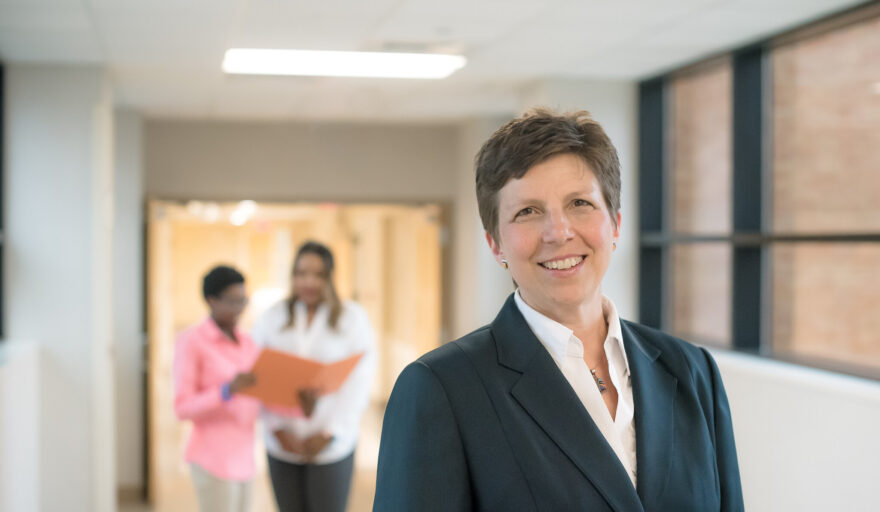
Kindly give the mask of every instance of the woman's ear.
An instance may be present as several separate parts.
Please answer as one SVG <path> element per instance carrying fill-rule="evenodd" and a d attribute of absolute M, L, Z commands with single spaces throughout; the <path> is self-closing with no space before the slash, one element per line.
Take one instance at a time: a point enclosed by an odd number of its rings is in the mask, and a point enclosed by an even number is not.
<path fill-rule="evenodd" d="M 503 259 L 503 253 L 500 245 L 488 231 L 485 231 L 485 237 L 491 251 L 494 257 L 500 265 Z"/>
<path fill-rule="evenodd" d="M 618 211 L 616 215 L 616 223 L 613 235 L 615 240 L 619 239 L 620 235 L 622 217 L 620 211 Z"/>

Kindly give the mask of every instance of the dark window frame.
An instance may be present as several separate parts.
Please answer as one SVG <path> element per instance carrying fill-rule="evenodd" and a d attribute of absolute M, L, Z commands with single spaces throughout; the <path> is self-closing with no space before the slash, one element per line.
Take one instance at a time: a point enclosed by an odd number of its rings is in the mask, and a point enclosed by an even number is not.
<path fill-rule="evenodd" d="M 876 14 L 880 11 L 876 2 L 869 2 L 725 53 L 732 58 L 732 230 L 724 235 L 686 234 L 674 232 L 669 221 L 671 208 L 670 123 L 670 85 L 676 73 L 715 59 L 717 54 L 639 83 L 639 243 L 639 312 L 641 324 L 671 331 L 671 249 L 677 245 L 721 242 L 729 244 L 732 250 L 731 323 L 731 350 L 880 381 L 880 368 L 864 367 L 837 361 L 775 353 L 772 349 L 772 277 L 770 263 L 770 250 L 775 244 L 820 243 L 880 243 L 880 233 L 774 233 L 770 227 L 772 179 L 771 147 L 772 121 L 770 114 L 772 89 L 772 72 L 769 67 L 769 56 L 774 47 L 798 37 L 806 29 L 810 36 L 864 19 L 864 12 Z"/>
<path fill-rule="evenodd" d="M 4 278 L 5 268 L 4 260 L 5 244 L 5 223 L 4 215 L 5 209 L 4 182 L 5 170 L 4 165 L 6 157 L 4 149 L 5 135 L 5 70 L 3 64 L 0 62 L 0 343 L 5 339 L 5 304 L 4 300 L 5 296 Z"/>

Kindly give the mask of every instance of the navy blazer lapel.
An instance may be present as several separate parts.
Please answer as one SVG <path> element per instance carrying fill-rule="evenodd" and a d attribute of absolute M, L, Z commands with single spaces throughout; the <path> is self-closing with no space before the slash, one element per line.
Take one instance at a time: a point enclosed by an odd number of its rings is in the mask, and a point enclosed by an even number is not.
<path fill-rule="evenodd" d="M 520 313 L 511 295 L 491 326 L 501 364 L 523 374 L 511 389 L 511 394 L 523 408 L 592 483 L 613 509 L 621 512 L 642 511 L 643 507 L 623 466 L 562 374 L 551 357 L 537 339 Z"/>
<path fill-rule="evenodd" d="M 661 497 L 667 482 L 674 449 L 674 404 L 678 381 L 659 361 L 660 350 L 649 344 L 632 329 L 628 322 L 622 321 L 622 331 L 632 380 L 636 434 L 637 468 L 637 490 L 647 510 L 656 509 L 652 504 Z"/>

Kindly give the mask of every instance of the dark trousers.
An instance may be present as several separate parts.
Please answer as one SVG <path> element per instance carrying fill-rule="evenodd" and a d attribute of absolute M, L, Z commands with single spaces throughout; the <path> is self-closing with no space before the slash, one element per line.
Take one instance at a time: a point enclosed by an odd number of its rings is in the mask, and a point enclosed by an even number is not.
<path fill-rule="evenodd" d="M 268 466 L 275 498 L 280 512 L 344 512 L 347 504 L 353 471 L 354 452 L 343 460 L 329 464 L 296 464 L 276 459 L 268 454 Z"/>

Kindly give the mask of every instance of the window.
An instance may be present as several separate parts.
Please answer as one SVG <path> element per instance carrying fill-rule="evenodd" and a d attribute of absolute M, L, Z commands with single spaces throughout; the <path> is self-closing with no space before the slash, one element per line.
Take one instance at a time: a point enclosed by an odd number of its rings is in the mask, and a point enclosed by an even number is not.
<path fill-rule="evenodd" d="M 671 136 L 672 218 L 674 231 L 683 234 L 728 234 L 731 228 L 731 184 L 732 162 L 731 158 L 732 72 L 728 58 L 673 77 L 670 82 L 670 118 L 667 127 Z"/>
<path fill-rule="evenodd" d="M 772 336 L 774 352 L 781 355 L 825 360 L 840 364 L 880 367 L 880 287 L 880 243 L 799 242 L 775 244 L 772 250 L 773 288 L 773 309 Z"/>
<path fill-rule="evenodd" d="M 705 344 L 730 347 L 731 343 L 730 327 L 731 265 L 731 247 L 725 243 L 671 244 L 672 305 L 671 332 L 682 338 Z"/>
<path fill-rule="evenodd" d="M 723 56 L 643 82 L 640 86 L 640 321 L 666 330 L 691 341 L 752 352 L 880 379 L 880 234 L 880 58 L 880 8 L 875 4 L 804 27 Z"/>
<path fill-rule="evenodd" d="M 870 283 L 880 283 L 880 148 L 880 15 L 795 33 L 769 51 L 773 76 L 772 93 L 773 146 L 771 183 L 772 209 L 771 228 L 773 233 L 804 235 L 813 240 L 774 244 L 771 249 L 773 323 L 772 327 L 773 349 L 777 354 L 880 368 L 880 289 Z M 861 235 L 874 240 L 861 242 Z"/>
<path fill-rule="evenodd" d="M 730 245 L 726 243 L 689 243 L 694 235 L 728 235 L 731 229 L 731 82 L 732 72 L 729 58 L 702 65 L 671 78 L 669 85 L 670 116 L 666 128 L 670 135 L 671 156 L 669 169 L 671 176 L 670 196 L 672 232 L 681 236 L 682 243 L 671 242 L 670 249 L 672 309 L 670 331 L 681 337 L 711 345 L 730 346 Z"/>

